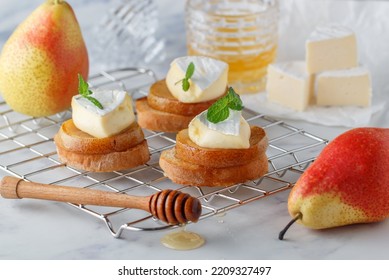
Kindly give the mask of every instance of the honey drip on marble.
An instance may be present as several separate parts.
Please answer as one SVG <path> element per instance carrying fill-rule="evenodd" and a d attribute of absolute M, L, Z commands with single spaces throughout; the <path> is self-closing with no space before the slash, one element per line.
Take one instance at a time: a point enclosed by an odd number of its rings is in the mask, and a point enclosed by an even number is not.
<path fill-rule="evenodd" d="M 205 243 L 205 239 L 197 233 L 186 231 L 185 227 L 182 227 L 181 229 L 177 231 L 171 232 L 167 234 L 161 238 L 161 242 L 165 247 L 176 250 L 190 250 L 195 249 L 200 247 Z"/>

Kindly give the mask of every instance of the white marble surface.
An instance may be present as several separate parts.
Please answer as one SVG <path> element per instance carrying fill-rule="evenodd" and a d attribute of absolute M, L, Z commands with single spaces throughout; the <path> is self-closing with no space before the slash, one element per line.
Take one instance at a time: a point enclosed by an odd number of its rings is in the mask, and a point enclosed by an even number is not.
<path fill-rule="evenodd" d="M 290 219 L 286 205 L 288 192 L 283 192 L 230 211 L 224 217 L 213 217 L 187 227 L 206 238 L 206 244 L 197 250 L 189 251 L 176 251 L 165 248 L 158 241 L 167 231 L 153 232 L 125 232 L 122 239 L 115 239 L 108 232 L 103 223 L 64 204 L 30 200 L 16 201 L 0 199 L 0 259 L 389 259 L 389 244 L 386 239 L 389 228 L 389 221 L 364 225 L 354 225 L 330 230 L 314 231 L 298 225 L 293 226 L 287 234 L 287 240 L 281 241 L 277 240 L 278 233 Z M 159 0 L 160 12 L 160 31 L 166 41 L 167 59 L 157 65 L 150 65 L 161 78 L 171 58 L 186 54 L 183 18 L 183 1 Z M 0 47 L 15 27 L 42 0 L 32 0 L 17 4 L 10 0 L 2 0 L 0 4 Z M 91 0 L 78 1 L 69 0 L 73 6 L 81 24 L 88 46 L 93 44 L 92 32 L 94 24 L 113 1 Z M 327 139 L 331 139 L 349 128 L 341 127 L 326 127 L 299 121 L 288 121 L 294 125 Z M 290 42 L 289 52 L 286 37 L 280 37 L 280 58 L 288 58 L 302 56 L 297 49 L 298 42 Z M 385 127 L 389 126 L 388 105 L 385 109 L 374 115 L 368 125 Z M 304 1 L 296 0 L 284 7 L 292 9 L 297 17 L 303 18 L 302 6 Z M 381 79 L 375 89 L 385 102 L 388 98 L 387 81 L 381 83 Z M 289 30 L 286 22 L 281 28 L 281 34 L 294 32 L 297 41 L 303 37 L 299 30 Z M 339 21 L 352 19 L 339 11 L 336 15 L 323 12 L 328 18 L 334 18 Z M 381 77 L 388 74 L 384 70 L 389 61 L 380 61 L 383 65 L 375 68 L 376 76 Z M 345 1 L 332 1 L 331 9 L 343 6 Z M 360 9 L 357 4 L 353 3 L 348 8 Z M 91 61 L 92 70 L 99 63 Z M 0 178 L 7 173 L 0 170 Z M 296 19 L 288 13 L 291 22 Z M 363 44 L 363 48 L 369 48 L 369 44 Z M 378 37 L 375 46 L 381 43 Z M 313 24 L 305 21 L 304 25 Z M 316 16 L 312 21 L 318 21 Z"/>

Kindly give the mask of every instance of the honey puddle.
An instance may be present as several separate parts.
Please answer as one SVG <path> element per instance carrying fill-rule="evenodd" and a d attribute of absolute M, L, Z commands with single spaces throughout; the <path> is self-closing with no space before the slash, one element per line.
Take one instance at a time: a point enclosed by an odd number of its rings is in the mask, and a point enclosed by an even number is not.
<path fill-rule="evenodd" d="M 162 237 L 160 241 L 165 247 L 176 250 L 190 250 L 195 249 L 200 247 L 205 243 L 205 239 L 201 236 L 193 232 L 186 231 L 184 227 L 177 231 L 171 232 Z"/>

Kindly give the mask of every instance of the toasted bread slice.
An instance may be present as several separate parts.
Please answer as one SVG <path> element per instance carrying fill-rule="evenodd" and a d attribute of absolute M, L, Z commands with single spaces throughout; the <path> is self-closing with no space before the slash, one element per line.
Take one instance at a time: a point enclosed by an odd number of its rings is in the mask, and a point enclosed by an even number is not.
<path fill-rule="evenodd" d="M 136 100 L 137 121 L 142 128 L 146 128 L 155 131 L 173 132 L 177 132 L 183 129 L 187 128 L 190 122 L 195 116 L 187 116 L 165 112 L 153 109 L 149 105 L 146 97 Z"/>
<path fill-rule="evenodd" d="M 206 148 L 201 147 L 196 144 L 189 138 L 188 129 L 183 130 L 178 133 L 176 139 L 176 157 L 180 159 L 190 161 L 192 163 L 209 167 L 226 167 L 246 164 L 257 158 L 267 150 L 268 142 L 265 131 L 261 128 L 256 126 L 251 126 L 250 147 L 247 149 L 228 149 Z"/>
<path fill-rule="evenodd" d="M 153 84 L 150 89 L 147 99 L 149 106 L 154 109 L 157 110 L 174 114 L 186 116 L 193 116 L 198 114 L 209 108 L 217 99 L 213 99 L 208 101 L 196 103 L 185 103 L 181 102 L 171 94 L 166 84 L 165 80 L 160 80 Z"/>
<path fill-rule="evenodd" d="M 60 129 L 54 138 L 56 144 L 59 144 L 67 150 L 78 153 L 95 154 L 100 154 L 104 153 L 125 151 L 132 147 L 141 143 L 144 139 L 144 135 L 142 130 L 136 122 L 133 123 L 119 134 L 104 138 L 96 138 L 78 129 L 74 124 L 73 120 L 71 119 L 66 121 L 62 124 Z"/>
<path fill-rule="evenodd" d="M 59 158 L 61 162 L 78 169 L 96 172 L 107 172 L 128 169 L 146 163 L 150 157 L 147 142 L 144 138 L 143 132 L 136 121 L 120 133 L 111 137 L 101 138 L 96 138 L 78 129 L 74 124 L 72 120 L 68 120 L 62 124 L 60 129 L 54 138 Z"/>
<path fill-rule="evenodd" d="M 150 156 L 146 140 L 143 140 L 142 142 L 124 151 L 112 152 L 97 154 L 91 154 L 79 153 L 68 150 L 57 143 L 57 151 L 60 161 L 74 168 L 94 172 L 108 172 L 129 169 L 144 164 L 149 160 Z"/>
<path fill-rule="evenodd" d="M 268 169 L 268 162 L 265 152 L 257 158 L 243 165 L 238 165 L 234 166 L 217 168 L 200 165 L 189 162 L 190 158 L 185 161 L 176 157 L 176 151 L 174 147 L 173 149 L 163 151 L 160 158 L 160 166 L 163 170 L 169 179 L 178 184 L 197 186 L 207 186 L 211 187 L 218 186 L 228 186 L 245 182 L 249 180 L 257 179 L 267 173 Z"/>

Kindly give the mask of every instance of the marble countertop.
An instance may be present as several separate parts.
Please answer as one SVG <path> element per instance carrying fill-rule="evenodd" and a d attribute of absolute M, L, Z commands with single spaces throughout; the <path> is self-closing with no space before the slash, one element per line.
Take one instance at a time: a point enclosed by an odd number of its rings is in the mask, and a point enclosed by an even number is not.
<path fill-rule="evenodd" d="M 389 221 L 371 224 L 349 226 L 327 230 L 311 230 L 299 225 L 294 225 L 287 234 L 286 240 L 278 241 L 278 233 L 290 219 L 287 209 L 288 190 L 229 211 L 223 216 L 214 216 L 203 220 L 196 224 L 191 224 L 186 228 L 200 234 L 206 239 L 206 244 L 199 249 L 188 251 L 175 251 L 161 246 L 160 239 L 168 231 L 142 232 L 125 232 L 120 240 L 113 238 L 103 223 L 63 203 L 32 200 L 17 201 L 0 199 L 0 259 L 389 259 L 389 244 L 386 237 L 389 230 Z M 153 69 L 162 78 L 171 59 L 186 53 L 183 17 L 184 1 L 160 0 L 158 3 L 160 14 L 159 36 L 165 40 L 165 58 L 157 63 L 144 65 Z M 93 48 L 94 36 L 93 30 L 97 21 L 115 1 L 91 0 L 76 1 L 69 0 L 78 16 L 88 47 Z M 0 48 L 17 24 L 42 1 L 40 0 L 25 1 L 17 6 L 12 0 L 2 0 L 0 4 Z M 350 128 L 341 126 L 331 127 L 319 125 L 303 121 L 287 120 L 290 124 L 330 140 Z M 367 125 L 371 126 L 389 127 L 388 103 L 385 108 L 374 114 Z M 375 81 L 375 87 L 381 100 L 387 101 L 389 92 L 386 84 Z M 279 58 L 302 55 L 297 51 L 288 53 L 281 36 Z M 287 8 L 294 8 L 301 14 L 302 1 L 290 1 Z M 97 60 L 91 60 L 91 69 L 97 69 L 102 66 Z M 332 2 L 330 8 L 348 1 L 319 1 Z M 380 67 L 375 67 L 377 77 L 384 75 Z M 287 32 L 287 24 L 281 27 L 281 32 Z M 6 171 L 0 170 L 0 177 L 7 175 Z M 342 18 L 341 14 L 331 16 Z M 90 13 L 97 15 L 91 19 Z"/>

